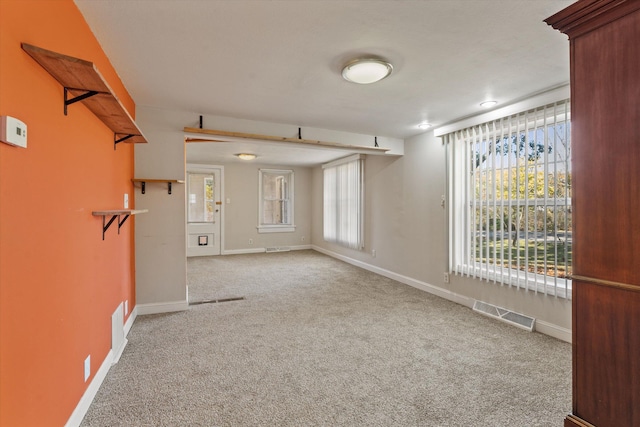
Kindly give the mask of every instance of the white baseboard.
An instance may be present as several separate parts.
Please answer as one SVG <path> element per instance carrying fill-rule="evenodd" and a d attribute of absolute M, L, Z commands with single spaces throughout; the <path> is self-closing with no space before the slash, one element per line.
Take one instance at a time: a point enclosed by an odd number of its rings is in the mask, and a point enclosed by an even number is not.
<path fill-rule="evenodd" d="M 89 386 L 86 390 L 72 414 L 65 425 L 67 427 L 76 427 L 80 425 L 99 389 L 102 383 L 106 377 L 111 367 L 117 360 L 112 350 L 110 350 L 95 375 Z M 136 306 L 123 326 L 125 339 L 119 353 L 123 351 L 128 341 L 126 338 L 130 331 L 136 319 L 138 311 Z"/>
<path fill-rule="evenodd" d="M 163 313 L 173 312 L 180 311 L 184 311 L 189 309 L 188 301 L 177 301 L 173 302 L 159 303 L 137 304 L 135 308 L 137 311 L 137 315 L 145 315 Z"/>
<path fill-rule="evenodd" d="M 128 342 L 127 338 L 126 338 L 131 329 L 135 320 L 137 316 L 137 307 L 134 307 L 129 317 L 125 323 L 124 322 L 123 328 L 124 338 L 122 344 L 118 350 L 114 352 L 113 357 L 112 363 L 113 365 L 117 364 Z"/>
<path fill-rule="evenodd" d="M 138 312 L 138 310 L 137 305 L 131 312 L 131 313 L 124 325 L 124 336 L 126 337 L 130 331 L 136 319 Z"/>
<path fill-rule="evenodd" d="M 221 255 L 228 255 L 247 254 L 262 253 L 266 252 L 266 248 L 245 248 L 243 249 L 239 249 L 223 250 Z M 304 250 L 313 249 L 312 245 L 309 244 L 307 245 L 285 246 L 291 250 Z"/>
<path fill-rule="evenodd" d="M 81 423 L 98 391 L 108 372 L 112 365 L 114 355 L 110 349 L 109 351 L 88 387 L 65 425 L 67 427 L 78 427 Z"/>
<path fill-rule="evenodd" d="M 432 294 L 454 302 L 469 307 L 473 307 L 474 299 L 450 291 L 394 272 L 360 261 L 314 245 L 312 245 L 312 249 L 364 269 L 405 284 Z"/>
<path fill-rule="evenodd" d="M 467 307 L 472 308 L 475 300 L 473 299 L 427 283 L 383 269 L 320 247 L 312 245 L 312 249 L 327 255 L 364 269 L 400 282 Z M 554 324 L 536 319 L 535 331 L 548 335 L 566 342 L 572 343 L 572 331 Z"/>
<path fill-rule="evenodd" d="M 264 248 L 247 248 L 243 249 L 225 250 L 222 251 L 222 255 L 227 255 L 246 254 L 259 253 L 263 253 L 267 250 Z"/>
<path fill-rule="evenodd" d="M 572 331 L 566 328 L 560 327 L 554 324 L 536 319 L 535 330 L 541 333 L 558 339 L 564 341 L 568 343 L 572 343 Z"/>

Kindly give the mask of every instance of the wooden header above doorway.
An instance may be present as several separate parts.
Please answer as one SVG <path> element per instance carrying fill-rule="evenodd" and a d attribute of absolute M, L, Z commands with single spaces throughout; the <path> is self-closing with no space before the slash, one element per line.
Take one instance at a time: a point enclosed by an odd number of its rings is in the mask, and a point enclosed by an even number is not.
<path fill-rule="evenodd" d="M 387 148 L 362 146 L 356 145 L 352 145 L 297 138 L 280 137 L 274 136 L 217 130 L 203 129 L 199 128 L 185 127 L 184 133 L 207 135 L 220 137 L 224 137 L 248 139 L 256 141 L 276 142 L 312 146 L 335 149 L 342 149 L 352 151 L 357 151 L 362 153 L 377 154 L 384 154 L 391 149 Z M 186 137 L 186 142 L 194 143 L 199 142 L 232 142 L 230 141 L 222 141 L 218 139 L 213 139 Z"/>

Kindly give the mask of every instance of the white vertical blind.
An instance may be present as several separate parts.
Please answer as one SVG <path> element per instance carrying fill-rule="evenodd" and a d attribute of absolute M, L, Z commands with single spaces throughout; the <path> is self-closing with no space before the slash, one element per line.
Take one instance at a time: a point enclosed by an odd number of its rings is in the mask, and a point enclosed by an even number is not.
<path fill-rule="evenodd" d="M 571 251 L 572 240 L 571 224 L 570 113 L 569 101 L 565 100 L 452 132 L 442 137 L 448 146 L 450 217 L 450 269 L 455 272 L 493 282 L 558 296 L 570 297 Z"/>
<path fill-rule="evenodd" d="M 324 183 L 324 239 L 329 242 L 334 242 L 353 249 L 360 249 L 364 248 L 363 229 L 363 179 L 364 155 L 355 155 L 323 165 Z"/>

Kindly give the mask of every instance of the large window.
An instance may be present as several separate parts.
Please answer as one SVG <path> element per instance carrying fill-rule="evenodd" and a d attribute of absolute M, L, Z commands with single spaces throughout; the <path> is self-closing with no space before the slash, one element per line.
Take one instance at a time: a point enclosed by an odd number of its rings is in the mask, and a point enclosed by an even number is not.
<path fill-rule="evenodd" d="M 332 242 L 354 249 L 360 249 L 364 248 L 363 233 L 363 179 L 364 155 L 355 155 L 323 165 L 324 183 L 324 219 L 323 228 L 325 241 Z"/>
<path fill-rule="evenodd" d="M 570 133 L 569 101 L 563 101 L 454 132 L 443 137 L 449 149 L 450 259 L 452 271 L 494 282 L 511 285 L 543 293 L 566 297 L 570 296 L 571 255 L 572 249 L 571 194 Z"/>
<path fill-rule="evenodd" d="M 258 230 L 260 233 L 271 232 L 291 232 L 295 231 L 294 218 L 294 172 L 290 170 L 260 169 L 259 174 L 259 223 Z"/>

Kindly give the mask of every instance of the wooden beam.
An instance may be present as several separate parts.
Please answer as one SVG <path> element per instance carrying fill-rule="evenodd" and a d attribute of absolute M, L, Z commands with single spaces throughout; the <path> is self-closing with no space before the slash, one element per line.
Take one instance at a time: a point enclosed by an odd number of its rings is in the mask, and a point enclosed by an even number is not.
<path fill-rule="evenodd" d="M 247 139 L 258 141 L 278 142 L 295 144 L 308 145 L 327 148 L 363 151 L 367 151 L 373 153 L 383 154 L 390 150 L 389 148 L 363 146 L 343 144 L 338 143 L 304 139 L 281 137 L 258 134 L 225 131 L 185 127 L 183 132 L 188 133 Z M 214 140 L 207 141 L 205 138 L 190 138 L 186 137 L 186 142 L 221 142 Z"/>

